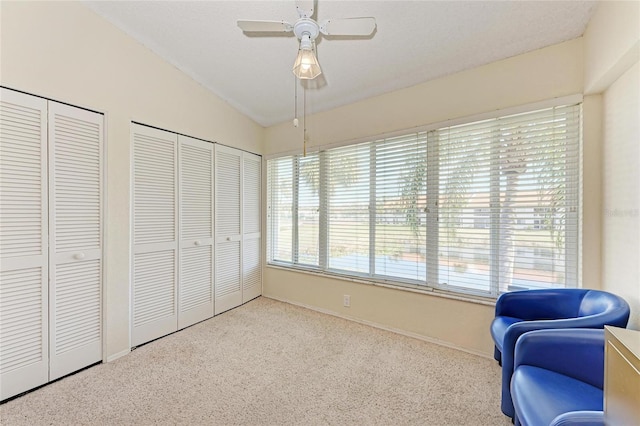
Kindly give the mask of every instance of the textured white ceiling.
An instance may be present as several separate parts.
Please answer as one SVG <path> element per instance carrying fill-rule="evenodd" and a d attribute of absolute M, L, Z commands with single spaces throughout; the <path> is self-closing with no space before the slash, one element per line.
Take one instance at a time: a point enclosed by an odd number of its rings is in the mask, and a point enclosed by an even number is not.
<path fill-rule="evenodd" d="M 323 73 L 307 91 L 307 113 L 319 112 L 339 106 L 575 38 L 582 35 L 597 3 L 593 1 L 364 1 L 318 0 L 315 19 L 374 16 L 378 26 L 373 36 L 365 39 L 321 38 L 316 45 Z M 294 0 L 282 1 L 86 1 L 89 7 L 263 126 L 268 126 L 292 119 L 294 112 L 294 79 L 291 68 L 297 52 L 297 40 L 292 36 L 248 37 L 236 26 L 237 19 L 283 20 L 293 23 L 297 17 Z"/>

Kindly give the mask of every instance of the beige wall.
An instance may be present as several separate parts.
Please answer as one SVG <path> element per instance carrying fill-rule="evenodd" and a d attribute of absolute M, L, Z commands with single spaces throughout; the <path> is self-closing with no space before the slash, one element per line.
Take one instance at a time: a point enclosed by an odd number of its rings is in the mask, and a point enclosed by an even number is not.
<path fill-rule="evenodd" d="M 444 121 L 567 95 L 582 93 L 583 81 L 583 51 L 581 38 L 511 58 L 369 99 L 308 117 L 307 124 L 310 147 L 346 141 Z M 264 150 L 265 155 L 294 150 L 302 151 L 302 127 L 295 129 L 290 121 L 267 128 Z"/>
<path fill-rule="evenodd" d="M 485 356 L 492 354 L 493 347 L 488 336 L 490 323 L 494 316 L 494 306 L 490 304 L 482 304 L 442 297 L 416 292 L 340 279 L 328 279 L 319 275 L 295 272 L 281 268 L 267 267 L 264 272 L 265 295 L 386 329 Z M 343 307 L 343 295 L 350 295 L 350 307 Z"/>
<path fill-rule="evenodd" d="M 312 145 L 323 145 L 367 137 L 522 105 L 583 92 L 583 50 L 582 39 L 574 40 L 397 91 L 308 117 L 307 124 Z M 266 267 L 264 273 L 264 294 L 273 297 L 403 332 L 488 356 L 492 354 L 492 343 L 489 333 L 489 326 L 494 314 L 494 306 L 446 298 L 430 294 L 418 294 L 408 291 Z M 264 152 L 266 155 L 301 150 L 302 135 L 289 122 L 266 129 Z M 585 263 L 599 270 L 599 258 L 586 258 Z M 351 295 L 351 308 L 343 308 L 342 303 L 344 294 Z M 591 275 L 584 274 L 589 286 L 598 286 L 597 280 Z M 597 154 L 595 148 L 590 151 L 590 162 Z M 599 244 L 591 235 L 586 238 L 593 244 Z M 597 113 L 598 103 L 588 110 Z M 589 251 L 588 256 L 600 256 Z"/>
<path fill-rule="evenodd" d="M 583 100 L 583 197 L 582 202 L 583 212 L 581 245 L 582 249 L 582 278 L 584 287 L 596 289 L 602 289 L 601 277 L 602 237 L 602 145 L 602 95 L 586 95 Z"/>
<path fill-rule="evenodd" d="M 130 121 L 134 120 L 196 137 L 261 153 L 264 129 L 203 88 L 197 83 L 79 3 L 75 2 L 3 2 L 1 4 L 0 63 L 0 83 L 7 87 L 104 112 L 107 119 L 107 220 L 105 282 L 106 357 L 111 358 L 129 351 L 130 195 Z"/>
<path fill-rule="evenodd" d="M 640 41 L 638 35 L 640 31 L 640 1 L 616 1 L 606 0 L 599 3 L 584 35 L 585 45 L 585 93 L 599 93 L 605 90 L 622 74 L 640 59 Z"/>
<path fill-rule="evenodd" d="M 636 64 L 615 81 L 603 94 L 603 134 L 604 138 L 603 153 L 603 240 L 602 249 L 603 255 L 602 288 L 622 296 L 631 304 L 632 312 L 629 327 L 640 331 L 640 155 L 640 62 Z"/>
<path fill-rule="evenodd" d="M 640 55 L 640 1 L 622 2 L 613 1 L 600 3 L 585 32 L 585 92 L 595 94 L 593 104 L 600 102 L 601 129 L 599 133 L 602 171 L 600 176 L 602 191 L 600 209 L 602 241 L 601 247 L 602 269 L 600 277 L 602 289 L 621 295 L 630 303 L 632 311 L 629 327 L 640 330 L 640 208 L 640 123 L 640 70 L 638 62 Z"/>

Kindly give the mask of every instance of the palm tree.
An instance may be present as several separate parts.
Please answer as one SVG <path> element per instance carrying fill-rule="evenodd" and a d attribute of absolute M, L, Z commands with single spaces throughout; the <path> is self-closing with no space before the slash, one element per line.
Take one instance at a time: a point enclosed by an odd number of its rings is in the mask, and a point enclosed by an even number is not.
<path fill-rule="evenodd" d="M 334 161 L 331 168 L 332 174 L 331 180 L 326 175 L 323 179 L 327 182 L 331 182 L 329 189 L 329 194 L 333 193 L 335 186 L 348 187 L 358 182 L 358 170 L 357 159 L 353 156 L 339 156 Z M 320 157 L 321 153 L 313 155 L 309 154 L 305 157 L 299 156 L 299 172 L 300 176 L 304 181 L 312 190 L 314 194 L 318 194 L 320 185 Z"/>
<path fill-rule="evenodd" d="M 403 180 L 404 181 L 400 193 L 402 209 L 405 214 L 406 221 L 411 231 L 418 240 L 421 237 L 420 232 L 422 225 L 420 218 L 421 214 L 420 197 L 426 198 L 426 157 L 411 163 L 407 164 L 407 171 Z"/>
<path fill-rule="evenodd" d="M 519 130 L 516 130 L 515 134 L 505 141 L 501 150 L 501 156 L 500 171 L 505 179 L 504 199 L 501 204 L 500 213 L 500 222 L 498 252 L 499 272 L 498 270 L 499 282 L 499 292 L 506 292 L 512 283 L 513 277 L 515 258 L 514 230 L 516 223 L 516 216 L 514 210 L 514 199 L 517 192 L 519 177 L 527 170 L 527 159 L 523 147 L 525 141 L 523 136 L 519 134 Z"/>

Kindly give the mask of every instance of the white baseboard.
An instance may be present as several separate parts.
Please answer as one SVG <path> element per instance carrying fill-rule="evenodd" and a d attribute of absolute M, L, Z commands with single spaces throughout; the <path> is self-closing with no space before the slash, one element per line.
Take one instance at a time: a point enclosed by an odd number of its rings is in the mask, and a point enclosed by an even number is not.
<path fill-rule="evenodd" d="M 130 353 L 131 352 L 130 349 L 126 349 L 117 353 L 107 357 L 106 361 L 107 363 L 112 362 L 118 359 L 119 358 L 124 356 Z"/>
<path fill-rule="evenodd" d="M 337 312 L 301 303 L 278 297 L 266 295 L 263 294 L 263 297 L 268 298 L 308 309 L 325 314 L 337 317 L 365 325 L 413 338 L 445 347 L 457 350 L 484 358 L 493 360 L 493 355 L 473 350 L 459 346 L 449 342 L 395 328 L 370 321 L 344 315 Z"/>

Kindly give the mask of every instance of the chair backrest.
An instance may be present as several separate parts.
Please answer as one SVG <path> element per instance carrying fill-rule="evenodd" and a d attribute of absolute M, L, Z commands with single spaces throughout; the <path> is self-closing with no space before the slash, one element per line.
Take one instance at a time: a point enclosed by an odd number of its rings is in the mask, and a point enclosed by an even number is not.
<path fill-rule="evenodd" d="M 609 292 L 594 290 L 590 290 L 585 293 L 580 304 L 578 315 L 580 317 L 608 313 L 610 317 L 606 325 L 612 325 L 625 328 L 629 318 L 630 310 L 629 306 L 625 300 L 618 296 Z"/>

